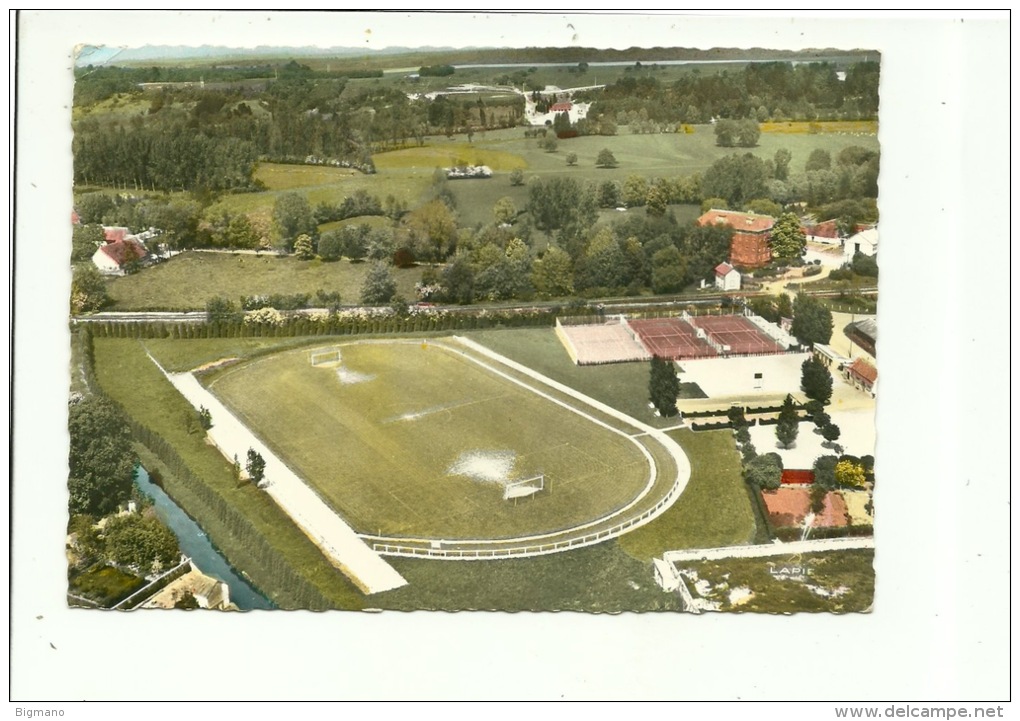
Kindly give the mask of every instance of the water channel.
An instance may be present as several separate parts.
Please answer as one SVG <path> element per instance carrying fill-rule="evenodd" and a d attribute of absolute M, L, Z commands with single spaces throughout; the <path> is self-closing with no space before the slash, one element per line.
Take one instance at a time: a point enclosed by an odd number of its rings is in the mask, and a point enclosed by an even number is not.
<path fill-rule="evenodd" d="M 139 465 L 136 472 L 136 482 L 143 494 L 152 500 L 158 516 L 173 532 L 178 539 L 181 552 L 191 558 L 196 566 L 205 574 L 226 583 L 229 588 L 230 599 L 240 610 L 271 609 L 276 606 L 263 596 L 231 566 L 213 545 L 201 528 L 158 486 L 151 480 L 146 470 Z"/>

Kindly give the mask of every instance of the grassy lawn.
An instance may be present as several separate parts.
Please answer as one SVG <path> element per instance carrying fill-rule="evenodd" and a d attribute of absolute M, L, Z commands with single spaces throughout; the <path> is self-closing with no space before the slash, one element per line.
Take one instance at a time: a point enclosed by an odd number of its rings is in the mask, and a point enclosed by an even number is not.
<path fill-rule="evenodd" d="M 676 594 L 664 592 L 654 583 L 651 564 L 637 561 L 622 551 L 614 540 L 596 546 L 527 559 L 461 562 L 432 562 L 415 559 L 393 558 L 389 561 L 409 582 L 409 586 L 372 597 L 369 602 L 375 607 L 400 610 L 429 609 L 441 610 L 570 611 L 613 613 L 632 611 L 679 611 L 680 607 Z"/>
<path fill-rule="evenodd" d="M 648 407 L 649 364 L 640 362 L 624 363 L 596 366 L 577 366 L 572 363 L 552 328 L 538 328 L 472 332 L 465 335 L 482 344 L 549 377 L 607 404 L 641 421 L 657 427 L 669 427 L 677 424 L 676 418 L 657 418 Z"/>
<path fill-rule="evenodd" d="M 224 296 L 235 301 L 246 295 L 307 293 L 313 296 L 319 289 L 340 293 L 343 302 L 358 304 L 363 283 L 371 267 L 369 263 L 353 264 L 346 260 L 332 262 L 302 261 L 292 257 L 280 257 L 270 254 L 257 256 L 194 252 L 187 252 L 135 274 L 109 280 L 107 289 L 113 303 L 110 309 L 119 311 L 138 310 L 204 310 L 208 299 L 217 296 Z M 421 268 L 394 269 L 393 273 L 399 293 L 411 301 L 415 298 L 414 285 L 421 277 Z"/>
<path fill-rule="evenodd" d="M 464 140 L 449 140 L 432 137 L 425 146 L 408 148 L 375 154 L 373 160 L 378 171 L 383 171 L 413 168 L 431 168 L 470 165 L 485 165 L 496 171 L 510 171 L 517 168 L 524 168 L 528 165 L 523 158 L 511 152 L 479 145 L 465 143 Z"/>
<path fill-rule="evenodd" d="M 644 488 L 649 472 L 648 463 L 634 443 L 487 371 L 472 362 L 433 343 L 413 342 L 354 343 L 342 346 L 343 368 L 311 367 L 302 350 L 276 354 L 221 372 L 208 387 L 302 476 L 359 532 L 431 538 L 503 538 L 555 531 L 587 521 L 624 506 Z M 549 490 L 517 504 L 503 500 L 503 482 L 532 476 L 545 472 Z"/>
<path fill-rule="evenodd" d="M 682 446 L 691 461 L 692 476 L 680 499 L 665 513 L 654 521 L 622 537 L 618 542 L 626 552 L 643 561 L 662 555 L 665 551 L 692 548 L 705 548 L 754 543 L 757 531 L 755 520 L 746 484 L 741 475 L 741 465 L 731 431 L 695 431 L 681 429 L 668 434 Z"/>
<path fill-rule="evenodd" d="M 280 191 L 342 183 L 362 174 L 352 169 L 326 166 L 265 163 L 261 163 L 257 168 L 253 178 L 259 181 L 263 181 L 268 191 Z"/>
<path fill-rule="evenodd" d="M 142 341 L 146 350 L 153 355 L 163 368 L 171 372 L 189 371 L 203 365 L 227 358 L 246 359 L 263 353 L 306 345 L 310 343 L 322 343 L 322 338 L 297 337 L 288 339 L 272 338 L 221 338 L 199 339 L 149 339 Z"/>
<path fill-rule="evenodd" d="M 310 582 L 337 608 L 363 608 L 365 598 L 343 575 L 328 562 L 321 552 L 266 495 L 249 484 L 238 487 L 230 465 L 216 449 L 206 443 L 201 435 L 189 433 L 184 418 L 194 414 L 194 410 L 178 393 L 146 356 L 142 342 L 125 339 L 95 339 L 96 374 L 103 389 L 133 417 L 158 433 L 176 450 L 192 473 L 204 480 L 212 490 L 242 512 L 287 561 L 290 568 Z M 175 496 L 175 501 L 201 525 L 212 541 L 234 567 L 247 573 L 255 585 L 281 608 L 294 607 L 290 589 L 277 581 L 272 569 L 263 567 L 252 555 L 246 544 L 215 518 L 202 512 L 203 506 L 190 497 Z"/>
<path fill-rule="evenodd" d="M 110 566 L 92 567 L 71 579 L 69 583 L 69 593 L 89 599 L 106 608 L 114 605 L 146 585 L 147 581 L 143 578 L 127 573 Z"/>
<path fill-rule="evenodd" d="M 363 190 L 382 199 L 391 194 L 398 200 L 413 208 L 419 204 L 431 181 L 433 167 L 367 175 L 347 169 L 321 166 L 307 166 L 261 163 L 254 176 L 267 182 L 268 191 L 226 195 L 206 210 L 206 217 L 212 217 L 224 210 L 270 219 L 276 199 L 284 192 L 297 192 L 305 196 L 313 209 L 319 202 L 338 203 L 358 190 Z"/>
<path fill-rule="evenodd" d="M 720 611 L 742 611 L 764 613 L 824 612 L 845 613 L 868 611 L 874 599 L 875 574 L 873 566 L 874 552 L 869 550 L 848 550 L 844 551 L 771 558 L 731 559 L 680 563 L 677 568 L 693 570 L 699 578 L 712 584 L 712 589 L 702 597 L 721 602 Z M 739 587 L 750 589 L 753 595 L 739 604 L 731 604 L 728 591 Z M 803 567 L 808 570 L 801 579 L 778 575 L 782 568 Z"/>
<path fill-rule="evenodd" d="M 347 226 L 356 226 L 366 225 L 373 229 L 380 228 L 388 228 L 393 226 L 393 221 L 384 216 L 360 216 L 323 224 L 318 226 L 319 233 L 321 234 Z"/>

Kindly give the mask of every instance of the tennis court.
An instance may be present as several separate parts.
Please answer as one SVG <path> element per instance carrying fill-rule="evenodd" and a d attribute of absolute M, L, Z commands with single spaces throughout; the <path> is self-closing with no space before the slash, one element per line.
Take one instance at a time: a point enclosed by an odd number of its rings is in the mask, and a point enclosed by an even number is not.
<path fill-rule="evenodd" d="M 698 337 L 697 330 L 680 318 L 660 318 L 656 319 L 638 319 L 628 320 L 629 324 L 649 354 L 671 360 L 711 357 L 717 355 L 716 350 L 712 348 L 706 340 Z"/>
<path fill-rule="evenodd" d="M 691 322 L 695 327 L 703 329 L 713 343 L 721 347 L 724 352 L 735 355 L 772 354 L 783 352 L 783 348 L 745 317 L 737 315 L 727 316 L 708 316 L 692 317 Z"/>
<path fill-rule="evenodd" d="M 576 365 L 596 365 L 632 361 L 650 360 L 650 355 L 622 324 L 619 319 L 614 319 L 603 324 L 568 325 L 557 323 L 556 333 Z"/>

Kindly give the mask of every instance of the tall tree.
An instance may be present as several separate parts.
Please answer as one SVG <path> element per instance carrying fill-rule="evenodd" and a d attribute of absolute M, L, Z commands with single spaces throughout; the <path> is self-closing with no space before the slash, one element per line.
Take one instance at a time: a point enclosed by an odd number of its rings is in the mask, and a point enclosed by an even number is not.
<path fill-rule="evenodd" d="M 828 404 L 832 395 L 833 379 L 828 369 L 813 353 L 802 364 L 802 370 L 801 389 L 809 399 L 815 400 L 824 405 Z"/>
<path fill-rule="evenodd" d="M 173 532 L 159 521 L 155 516 L 134 513 L 109 519 L 104 529 L 104 539 L 105 555 L 116 564 L 139 569 L 142 573 L 149 574 L 167 570 L 176 564 L 180 557 L 180 550 L 178 541 Z"/>
<path fill-rule="evenodd" d="M 827 170 L 831 169 L 832 162 L 830 153 L 822 148 L 816 148 L 811 153 L 805 164 L 805 172 L 821 170 Z"/>
<path fill-rule="evenodd" d="M 662 417 L 671 417 L 678 413 L 676 402 L 679 391 L 679 383 L 672 362 L 658 356 L 653 356 L 650 368 L 649 390 L 650 400 Z"/>
<path fill-rule="evenodd" d="M 573 265 L 569 254 L 556 246 L 550 246 L 539 261 L 533 264 L 533 283 L 538 292 L 549 298 L 568 296 L 574 293 L 573 270 Z"/>
<path fill-rule="evenodd" d="M 458 253 L 450 264 L 442 272 L 442 282 L 445 296 L 448 301 L 460 304 L 469 304 L 473 301 L 475 292 L 475 282 L 474 271 L 469 258 L 466 253 Z"/>
<path fill-rule="evenodd" d="M 726 199 L 731 207 L 742 207 L 745 202 L 755 198 L 767 197 L 766 181 L 769 175 L 765 162 L 750 152 L 742 155 L 734 154 L 719 158 L 702 175 L 702 197 L 720 197 Z"/>
<path fill-rule="evenodd" d="M 306 234 L 301 234 L 294 240 L 294 252 L 297 257 L 302 260 L 309 260 L 315 257 L 315 253 L 313 247 L 312 240 L 310 236 Z"/>
<path fill-rule="evenodd" d="M 789 179 L 789 165 L 792 159 L 792 154 L 787 148 L 779 148 L 774 155 L 774 177 L 776 180 L 785 181 Z"/>
<path fill-rule="evenodd" d="M 603 168 L 613 168 L 617 167 L 618 163 L 613 153 L 607 148 L 603 148 L 598 154 L 595 163 L 596 167 Z"/>
<path fill-rule="evenodd" d="M 388 266 L 380 262 L 376 262 L 369 271 L 361 290 L 361 302 L 366 305 L 383 305 L 389 303 L 396 293 L 396 283 Z"/>
<path fill-rule="evenodd" d="M 799 420 L 795 405 L 791 396 L 787 395 L 783 403 L 776 426 L 776 437 L 780 444 L 785 448 L 789 448 L 795 441 L 798 435 L 799 429 Z"/>
<path fill-rule="evenodd" d="M 652 258 L 652 288 L 655 293 L 676 293 L 681 291 L 686 284 L 687 278 L 687 266 L 684 258 L 675 246 L 671 245 L 656 252 Z"/>
<path fill-rule="evenodd" d="M 70 467 L 68 486 L 70 495 L 69 508 L 71 514 L 85 514 L 100 517 L 111 513 L 130 498 L 133 484 L 135 458 L 127 420 L 112 402 L 101 397 L 87 396 L 69 407 Z"/>
<path fill-rule="evenodd" d="M 105 280 L 94 265 L 90 262 L 78 265 L 73 269 L 71 288 L 71 310 L 73 314 L 95 311 L 100 309 L 108 302 L 108 298 Z"/>
<path fill-rule="evenodd" d="M 247 452 L 246 465 L 246 470 L 250 479 L 254 484 L 259 485 L 264 480 L 265 476 L 266 461 L 260 453 L 253 448 L 249 448 Z"/>
<path fill-rule="evenodd" d="M 296 239 L 300 234 L 316 235 L 317 229 L 312 210 L 305 196 L 294 192 L 280 194 L 275 203 L 273 211 L 273 219 L 280 236 L 288 252 L 292 250 Z"/>
<path fill-rule="evenodd" d="M 576 267 L 576 287 L 581 288 L 597 288 L 612 289 L 620 286 L 623 272 L 623 253 L 611 230 L 605 227 L 597 233 L 590 243 L 584 254 L 578 261 Z"/>
<path fill-rule="evenodd" d="M 452 251 L 456 244 L 456 217 L 449 207 L 439 199 L 435 199 L 416 209 L 408 215 L 406 221 L 412 237 L 412 246 L 418 258 L 438 262 L 444 260 Z"/>
<path fill-rule="evenodd" d="M 793 213 L 784 213 L 775 223 L 771 231 L 771 238 L 770 242 L 774 258 L 785 260 L 790 260 L 801 257 L 806 250 L 806 236 L 801 227 L 799 218 Z"/>
<path fill-rule="evenodd" d="M 71 262 L 77 262 L 90 260 L 97 250 L 105 241 L 105 235 L 101 225 L 75 225 L 72 231 L 72 243 Z"/>
<path fill-rule="evenodd" d="M 791 331 L 801 344 L 808 345 L 815 343 L 826 344 L 830 342 L 833 329 L 832 313 L 821 304 L 819 300 L 800 292 L 793 303 L 793 310 L 794 316 Z"/>
<path fill-rule="evenodd" d="M 493 208 L 494 217 L 496 222 L 500 224 L 508 224 L 512 223 L 517 214 L 517 209 L 511 197 L 503 197 L 496 202 Z"/>

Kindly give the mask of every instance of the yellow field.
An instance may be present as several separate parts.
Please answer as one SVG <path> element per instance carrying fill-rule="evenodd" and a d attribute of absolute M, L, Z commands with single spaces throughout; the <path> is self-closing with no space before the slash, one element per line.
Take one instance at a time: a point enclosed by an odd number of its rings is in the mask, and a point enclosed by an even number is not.
<path fill-rule="evenodd" d="M 878 128 L 878 122 L 870 119 L 860 121 L 828 121 L 810 122 L 806 121 L 786 122 L 768 122 L 760 124 L 760 128 L 763 133 L 805 134 L 836 133 L 869 134 L 877 134 Z"/>
<path fill-rule="evenodd" d="M 288 190 L 298 188 L 324 185 L 344 181 L 359 172 L 351 169 L 325 166 L 261 163 L 255 171 L 255 179 L 262 181 L 268 190 Z"/>
<path fill-rule="evenodd" d="M 461 142 L 452 142 L 403 149 L 374 155 L 373 160 L 378 170 L 393 169 L 449 167 L 460 165 L 486 165 L 497 171 L 505 171 L 528 168 L 528 164 L 521 156 L 503 151 L 489 149 Z"/>

